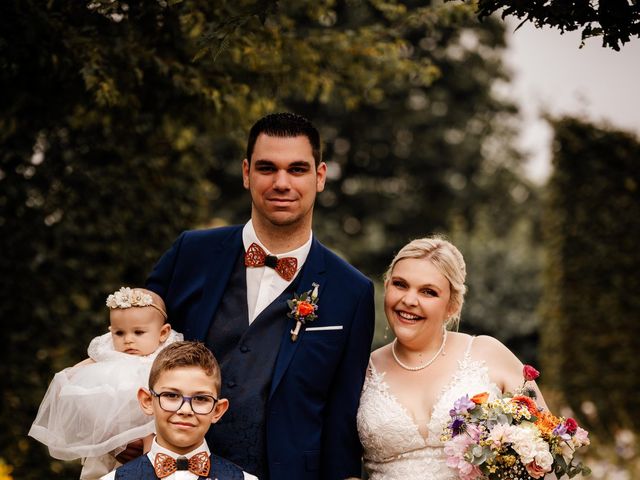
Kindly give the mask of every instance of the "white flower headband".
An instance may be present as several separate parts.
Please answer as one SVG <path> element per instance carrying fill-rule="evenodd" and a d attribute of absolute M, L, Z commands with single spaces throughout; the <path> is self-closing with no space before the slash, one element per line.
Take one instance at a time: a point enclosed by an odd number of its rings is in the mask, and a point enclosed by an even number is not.
<path fill-rule="evenodd" d="M 144 307 L 149 306 L 154 308 L 161 313 L 163 317 L 167 320 L 167 313 L 159 306 L 153 303 L 153 299 L 151 295 L 147 293 L 127 287 L 121 287 L 119 290 L 109 295 L 106 301 L 106 305 L 111 309 L 116 309 L 118 308 L 125 309 L 133 307 Z"/>

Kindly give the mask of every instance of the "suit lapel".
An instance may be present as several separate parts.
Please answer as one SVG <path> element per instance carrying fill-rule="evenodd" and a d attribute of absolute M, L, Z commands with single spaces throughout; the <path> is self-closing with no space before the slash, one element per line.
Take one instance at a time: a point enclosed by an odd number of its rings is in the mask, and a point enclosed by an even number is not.
<path fill-rule="evenodd" d="M 192 338 L 201 340 L 205 339 L 215 313 L 226 288 L 237 258 L 243 250 L 242 235 L 242 226 L 234 230 L 222 241 L 212 247 L 207 276 L 203 290 L 203 295 L 196 314 L 191 320 Z"/>
<path fill-rule="evenodd" d="M 300 294 L 311 289 L 314 282 L 320 284 L 318 296 L 322 300 L 322 293 L 324 286 L 325 270 L 324 247 L 314 238 L 309 254 L 300 273 L 301 278 L 295 293 Z M 287 323 L 287 327 L 283 333 L 274 371 L 270 392 L 270 398 L 276 389 L 289 365 L 300 343 L 301 339 L 304 334 L 304 327 L 302 328 L 297 341 L 293 342 L 291 338 L 290 330 L 294 327 L 295 323 L 291 318 Z M 318 315 L 323 315 L 320 311 Z"/>

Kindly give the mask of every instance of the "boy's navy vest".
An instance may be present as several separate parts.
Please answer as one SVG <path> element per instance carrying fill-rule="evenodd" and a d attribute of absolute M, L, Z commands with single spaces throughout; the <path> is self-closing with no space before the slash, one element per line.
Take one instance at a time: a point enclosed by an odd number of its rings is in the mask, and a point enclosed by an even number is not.
<path fill-rule="evenodd" d="M 229 399 L 229 409 L 217 424 L 212 425 L 206 436 L 210 449 L 241 466 L 245 471 L 257 476 L 261 480 L 268 480 L 268 465 L 266 455 L 266 411 L 272 377 L 283 333 L 291 321 L 286 315 L 289 311 L 287 300 L 292 298 L 299 281 L 299 274 L 285 291 L 258 315 L 249 326 L 247 303 L 246 272 L 243 253 L 237 261 L 207 335 L 206 344 L 214 354 L 221 366 L 222 382 L 221 397 Z"/>
<path fill-rule="evenodd" d="M 116 469 L 115 480 L 157 480 L 158 478 L 155 473 L 153 466 L 147 455 L 143 455 L 131 461 Z M 226 459 L 211 454 L 210 458 L 211 462 L 210 472 L 208 477 L 199 477 L 200 480 L 244 480 L 244 475 L 242 469 Z"/>

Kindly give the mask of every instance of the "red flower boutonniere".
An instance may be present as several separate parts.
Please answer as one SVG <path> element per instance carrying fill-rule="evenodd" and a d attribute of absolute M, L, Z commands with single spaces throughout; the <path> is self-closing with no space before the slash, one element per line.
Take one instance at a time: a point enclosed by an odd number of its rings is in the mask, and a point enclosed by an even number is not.
<path fill-rule="evenodd" d="M 313 282 L 312 289 L 299 295 L 294 294 L 294 299 L 287 301 L 288 305 L 291 310 L 287 315 L 289 318 L 293 318 L 296 322 L 295 328 L 290 332 L 292 341 L 296 342 L 300 329 L 302 325 L 315 320 L 317 316 L 315 313 L 318 308 L 317 302 L 318 300 L 318 292 L 319 284 Z"/>

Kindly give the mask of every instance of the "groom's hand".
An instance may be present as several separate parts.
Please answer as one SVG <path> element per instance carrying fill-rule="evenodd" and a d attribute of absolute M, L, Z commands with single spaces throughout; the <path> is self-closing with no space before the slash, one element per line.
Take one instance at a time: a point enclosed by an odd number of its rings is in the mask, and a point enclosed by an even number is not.
<path fill-rule="evenodd" d="M 133 441 L 126 446 L 125 450 L 116 456 L 116 460 L 121 463 L 124 464 L 142 455 L 143 453 L 143 442 L 142 438 L 137 440 Z"/>

